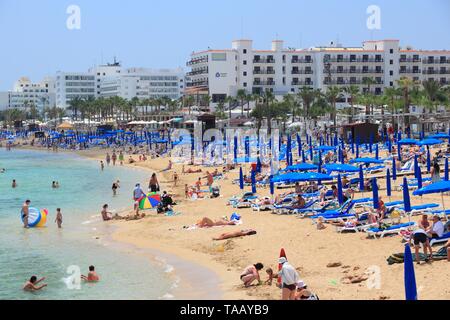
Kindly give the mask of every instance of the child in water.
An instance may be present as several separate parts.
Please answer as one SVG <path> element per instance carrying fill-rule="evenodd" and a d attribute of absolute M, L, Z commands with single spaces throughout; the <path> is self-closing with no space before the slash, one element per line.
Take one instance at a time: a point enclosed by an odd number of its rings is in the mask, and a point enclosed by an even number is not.
<path fill-rule="evenodd" d="M 61 209 L 59 208 L 57 208 L 57 210 L 55 222 L 57 223 L 59 229 L 60 228 L 62 227 L 62 216 Z"/>

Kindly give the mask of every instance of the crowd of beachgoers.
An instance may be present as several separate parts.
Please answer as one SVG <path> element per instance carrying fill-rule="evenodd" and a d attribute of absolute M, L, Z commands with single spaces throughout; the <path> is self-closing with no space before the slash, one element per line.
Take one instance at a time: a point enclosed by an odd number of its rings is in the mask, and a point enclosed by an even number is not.
<path fill-rule="evenodd" d="M 227 271 L 240 275 L 231 285 L 233 289 L 258 298 L 276 298 L 276 291 L 283 300 L 296 300 L 326 298 L 375 298 L 370 288 L 361 295 L 361 287 L 345 289 L 354 293 L 343 292 L 335 287 L 341 284 L 358 284 L 370 282 L 373 272 L 357 265 L 353 267 L 337 260 L 347 257 L 345 252 L 339 252 L 339 241 L 346 252 L 350 245 L 358 248 L 360 235 L 364 235 L 364 239 L 376 238 L 381 242 L 362 243 L 360 250 L 372 251 L 370 259 L 393 267 L 406 261 L 403 251 L 405 245 L 412 247 L 412 258 L 418 265 L 431 266 L 449 261 L 450 241 L 449 205 L 448 158 L 450 154 L 450 135 L 446 133 L 413 134 L 407 129 L 405 133 L 379 132 L 378 136 L 362 141 L 358 137 L 346 139 L 330 132 L 316 131 L 308 135 L 284 135 L 280 140 L 279 152 L 280 172 L 274 172 L 270 162 L 262 161 L 245 146 L 234 151 L 234 162 L 214 165 L 194 161 L 182 162 L 170 155 L 173 146 L 167 132 L 136 132 L 116 131 L 100 134 L 59 133 L 49 132 L 45 137 L 35 138 L 31 132 L 3 132 L 1 145 L 8 149 L 30 147 L 51 150 L 90 150 L 99 163 L 99 171 L 108 170 L 115 166 L 138 166 L 152 169 L 146 186 L 136 183 L 134 190 L 129 190 L 132 209 L 126 214 L 112 214 L 107 203 L 101 209 L 101 217 L 106 222 L 117 220 L 137 221 L 123 232 L 129 242 L 138 243 L 150 235 L 131 235 L 131 231 L 141 230 L 145 227 L 162 228 L 153 230 L 162 243 L 166 240 L 189 242 L 197 246 L 191 251 L 212 254 L 213 258 L 227 265 Z M 341 269 L 338 280 L 319 281 L 321 276 L 306 271 L 305 265 L 323 259 L 300 254 L 303 245 L 312 246 L 305 251 L 329 250 L 322 258 L 335 260 L 326 262 L 327 269 Z M 379 299 L 400 298 L 402 283 L 394 285 L 389 284 Z M 281 231 L 295 223 L 303 233 L 297 234 Z M 26 288 L 40 288 L 36 277 L 27 282 Z M 186 231 L 174 239 L 166 234 L 179 229 Z M 112 181 L 112 194 L 116 194 L 120 187 L 120 181 Z M 252 247 L 242 252 L 244 257 L 235 249 L 236 243 L 243 248 L 248 244 Z M 448 290 L 429 298 L 449 298 Z M 209 240 L 193 230 L 208 230 Z M 358 239 L 341 238 L 344 233 L 353 233 Z M 278 253 L 269 260 L 263 249 Z M 449 279 L 448 268 L 441 266 L 439 270 L 447 270 L 441 279 Z M 338 297 L 326 291 L 328 286 L 337 291 Z M 260 148 L 257 141 L 247 140 L 256 149 Z M 56 222 L 61 228 L 62 216 L 57 214 Z M 51 187 L 60 187 L 55 180 Z M 376 245 L 385 241 L 389 246 Z M 221 252 L 224 261 L 216 257 Z M 419 271 L 419 281 L 425 276 Z M 268 277 L 263 280 L 262 269 Z"/>

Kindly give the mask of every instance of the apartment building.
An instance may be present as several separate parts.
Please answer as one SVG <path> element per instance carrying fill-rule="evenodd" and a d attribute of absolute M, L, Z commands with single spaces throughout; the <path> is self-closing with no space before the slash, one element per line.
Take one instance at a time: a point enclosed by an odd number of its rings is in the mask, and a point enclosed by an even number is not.
<path fill-rule="evenodd" d="M 108 77 L 102 80 L 100 87 L 100 96 L 104 97 L 119 96 L 125 99 L 129 100 L 135 97 L 142 99 L 156 99 L 166 97 L 176 100 L 183 96 L 185 77 L 183 68 L 173 69 L 158 69 L 136 68 L 124 69 L 120 76 Z"/>
<path fill-rule="evenodd" d="M 39 82 L 32 82 L 28 77 L 22 77 L 14 83 L 12 91 L 0 92 L 0 109 L 6 109 L 10 108 L 25 109 L 35 106 L 39 110 L 43 110 L 44 107 L 55 106 L 55 100 L 54 79 L 50 77 L 45 78 Z"/>
<path fill-rule="evenodd" d="M 433 79 L 444 85 L 450 84 L 450 51 L 440 50 L 431 51 L 400 47 L 399 40 L 364 41 L 361 47 L 347 47 L 331 42 L 329 46 L 314 47 L 306 49 L 285 48 L 282 40 L 274 40 L 270 50 L 257 50 L 252 47 L 252 40 L 237 40 L 232 42 L 232 48 L 223 50 L 209 50 L 193 53 L 187 63 L 190 70 L 187 74 L 186 94 L 194 95 L 209 94 L 214 105 L 229 96 L 235 96 L 239 89 L 244 89 L 248 93 L 260 93 L 268 89 L 276 95 L 295 93 L 304 86 L 325 90 L 330 86 L 345 86 L 354 85 L 359 87 L 361 91 L 369 91 L 380 95 L 385 87 L 395 87 L 401 77 L 406 76 L 418 81 Z M 374 81 L 370 86 L 366 84 L 366 77 Z"/>

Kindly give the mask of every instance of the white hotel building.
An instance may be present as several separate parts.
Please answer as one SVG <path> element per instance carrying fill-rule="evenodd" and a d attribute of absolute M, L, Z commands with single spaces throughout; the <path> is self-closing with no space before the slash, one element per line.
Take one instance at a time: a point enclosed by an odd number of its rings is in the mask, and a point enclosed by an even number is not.
<path fill-rule="evenodd" d="M 368 89 L 363 83 L 364 78 L 372 78 L 376 83 L 369 89 L 376 94 L 381 94 L 384 88 L 396 86 L 399 79 L 404 76 L 419 81 L 433 79 L 444 85 L 450 85 L 450 51 L 401 49 L 397 40 L 364 41 L 361 47 L 343 47 L 338 44 L 331 43 L 330 46 L 305 49 L 288 49 L 284 48 L 282 39 L 273 41 L 271 50 L 255 50 L 252 45 L 252 40 L 237 40 L 232 42 L 232 48 L 224 50 L 210 50 L 193 53 L 187 65 L 191 70 L 187 73 L 186 94 L 196 95 L 207 94 L 211 96 L 214 105 L 228 96 L 235 96 L 238 89 L 244 89 L 249 93 L 258 93 L 268 90 L 277 95 L 297 92 L 303 86 L 326 90 L 329 85 L 342 86 L 357 85 L 362 92 Z"/>
<path fill-rule="evenodd" d="M 54 79 L 50 77 L 45 78 L 40 82 L 35 83 L 30 81 L 30 79 L 26 77 L 22 77 L 14 83 L 13 90 L 4 92 L 0 92 L 0 110 L 9 109 L 26 109 L 33 105 L 39 110 L 42 111 L 44 107 L 51 107 L 55 105 Z"/>
<path fill-rule="evenodd" d="M 94 67 L 85 72 L 57 72 L 55 83 L 56 95 L 56 106 L 66 108 L 70 105 L 70 101 L 76 97 L 84 99 L 92 98 L 118 96 L 128 100 L 136 97 L 140 99 L 168 97 L 171 99 L 177 99 L 182 96 L 184 89 L 184 72 L 182 68 L 176 69 L 157 69 L 135 68 L 123 69 L 119 63 L 115 63 Z"/>

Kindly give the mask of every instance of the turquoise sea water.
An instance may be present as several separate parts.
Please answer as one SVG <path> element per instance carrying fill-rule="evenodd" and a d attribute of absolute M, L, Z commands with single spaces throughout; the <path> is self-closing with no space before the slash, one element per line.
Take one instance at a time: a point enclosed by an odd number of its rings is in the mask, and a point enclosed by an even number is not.
<path fill-rule="evenodd" d="M 16 150 L 8 152 L 0 148 L 0 168 L 6 168 L 6 173 L 0 173 L 0 299 L 158 299 L 170 292 L 173 285 L 173 279 L 164 271 L 164 267 L 144 257 L 139 257 L 128 250 L 117 248 L 105 239 L 96 239 L 98 234 L 112 233 L 114 227 L 107 223 L 101 222 L 99 215 L 102 205 L 107 202 L 112 210 L 119 211 L 132 206 L 131 191 L 136 182 L 144 183 L 148 178 L 148 173 L 117 167 L 107 167 L 102 173 L 97 162 L 66 154 Z M 30 199 L 32 207 L 49 209 L 49 217 L 45 228 L 24 229 L 21 224 L 20 213 L 21 205 L 26 199 Z M 97 284 L 81 284 L 81 289 L 68 289 L 64 279 L 70 276 L 66 269 L 70 266 L 75 265 L 80 267 L 82 274 L 86 274 L 88 266 L 94 264 L 102 280 Z M 46 276 L 48 287 L 36 293 L 23 292 L 22 286 L 31 275 Z M 63 228 L 59 230 L 54 222 L 57 206 L 63 210 Z M 111 184 L 118 179 L 121 186 L 116 197 L 112 197 Z M 55 180 L 60 183 L 60 189 L 51 189 L 51 183 Z M 13 190 L 10 184 L 15 178 L 19 186 Z"/>

